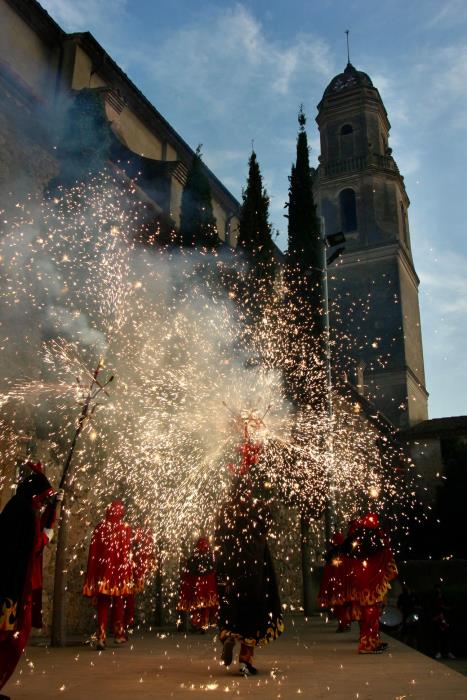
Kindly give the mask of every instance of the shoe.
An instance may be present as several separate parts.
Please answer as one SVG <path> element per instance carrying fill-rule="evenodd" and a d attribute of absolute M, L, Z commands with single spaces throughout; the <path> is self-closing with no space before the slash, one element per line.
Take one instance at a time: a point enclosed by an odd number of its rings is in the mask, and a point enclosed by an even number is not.
<path fill-rule="evenodd" d="M 383 642 L 378 645 L 379 646 L 372 650 L 359 650 L 359 654 L 378 654 L 382 653 L 387 650 L 388 646 L 388 643 Z"/>
<path fill-rule="evenodd" d="M 455 660 L 456 658 L 456 657 L 452 652 L 448 652 L 447 657 L 450 659 Z"/>
<path fill-rule="evenodd" d="M 104 640 L 98 640 L 96 644 L 96 650 L 101 651 L 106 649 L 106 645 Z"/>
<path fill-rule="evenodd" d="M 221 656 L 221 660 L 222 660 L 225 666 L 230 666 L 232 662 L 233 656 L 233 651 L 235 643 L 234 637 L 230 636 L 225 639 L 223 643 L 223 648 Z"/>
<path fill-rule="evenodd" d="M 248 662 L 243 662 L 240 665 L 239 670 L 240 676 L 241 674 L 244 678 L 245 677 L 253 676 L 258 674 L 258 670 Z"/>
<path fill-rule="evenodd" d="M 117 637 L 114 639 L 114 643 L 117 645 L 121 645 L 127 642 L 128 641 L 126 637 L 124 636 L 122 637 Z"/>
<path fill-rule="evenodd" d="M 442 654 L 439 652 L 437 652 L 434 656 L 434 658 L 438 660 L 442 658 Z"/>

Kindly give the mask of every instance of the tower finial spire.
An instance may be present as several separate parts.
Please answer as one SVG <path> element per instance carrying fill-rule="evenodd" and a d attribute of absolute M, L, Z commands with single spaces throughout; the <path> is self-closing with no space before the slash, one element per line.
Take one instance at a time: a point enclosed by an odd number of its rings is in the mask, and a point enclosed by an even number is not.
<path fill-rule="evenodd" d="M 347 49 L 348 64 L 350 64 L 350 58 L 349 41 L 349 30 L 346 30 L 345 33 L 346 33 Z"/>

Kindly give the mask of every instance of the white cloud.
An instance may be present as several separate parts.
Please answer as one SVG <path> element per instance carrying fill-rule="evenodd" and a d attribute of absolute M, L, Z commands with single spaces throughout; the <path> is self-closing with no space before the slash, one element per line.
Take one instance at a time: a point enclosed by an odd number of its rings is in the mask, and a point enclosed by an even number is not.
<path fill-rule="evenodd" d="M 98 27 L 104 30 L 116 21 L 125 10 L 127 4 L 127 0 L 114 0 L 109 4 L 108 0 L 41 0 L 41 4 L 57 23 L 61 25 L 64 30 L 68 32 L 89 31 L 91 27 L 95 28 Z"/>
<path fill-rule="evenodd" d="M 157 82 L 170 85 L 175 92 L 190 97 L 191 103 L 196 103 L 198 109 L 209 110 L 211 114 L 221 114 L 225 117 L 231 109 L 235 112 L 245 109 L 245 98 L 250 96 L 258 101 L 266 94 L 270 100 L 279 100 L 291 94 L 300 81 L 309 83 L 314 78 L 319 78 L 320 84 L 331 75 L 333 66 L 327 44 L 321 39 L 305 34 L 296 35 L 288 44 L 269 38 L 260 23 L 245 6 L 239 4 L 202 14 L 198 21 L 180 28 L 157 44 L 150 46 L 146 45 L 133 54 L 133 60 L 152 74 Z"/>

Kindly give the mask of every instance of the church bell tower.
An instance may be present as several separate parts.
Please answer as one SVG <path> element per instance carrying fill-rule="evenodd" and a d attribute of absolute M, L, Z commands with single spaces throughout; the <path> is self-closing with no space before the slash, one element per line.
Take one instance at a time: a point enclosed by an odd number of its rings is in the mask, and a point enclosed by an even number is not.
<path fill-rule="evenodd" d="M 331 324 L 338 325 L 343 334 L 351 338 L 353 367 L 363 379 L 364 393 L 394 425 L 403 428 L 427 419 L 427 405 L 418 295 L 419 282 L 412 259 L 408 218 L 409 201 L 403 180 L 388 144 L 390 126 L 387 113 L 378 91 L 367 74 L 357 70 L 349 63 L 343 72 L 332 79 L 319 103 L 317 121 L 320 133 L 321 153 L 315 183 L 315 196 L 327 235 L 342 231 L 346 236 L 345 252 L 329 272 L 329 292 L 331 303 Z"/>

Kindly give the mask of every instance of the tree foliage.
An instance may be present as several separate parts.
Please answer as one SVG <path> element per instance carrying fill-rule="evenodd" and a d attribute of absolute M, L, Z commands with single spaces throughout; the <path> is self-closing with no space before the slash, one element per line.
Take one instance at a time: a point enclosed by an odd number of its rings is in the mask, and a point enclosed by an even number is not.
<path fill-rule="evenodd" d="M 238 242 L 238 247 L 244 251 L 249 261 L 248 280 L 249 293 L 256 298 L 268 297 L 272 292 L 276 267 L 275 248 L 271 234 L 271 225 L 269 221 L 269 198 L 264 187 L 256 153 L 252 151 L 249 161 L 249 171 L 246 189 L 243 193 Z"/>

